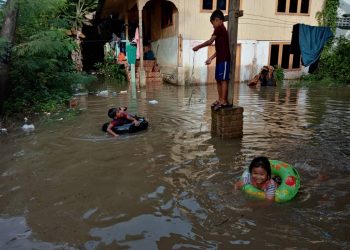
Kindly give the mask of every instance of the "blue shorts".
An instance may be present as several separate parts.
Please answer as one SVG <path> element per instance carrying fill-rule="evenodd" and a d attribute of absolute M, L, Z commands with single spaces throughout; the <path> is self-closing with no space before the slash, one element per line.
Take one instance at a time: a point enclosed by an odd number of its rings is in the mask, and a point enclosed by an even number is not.
<path fill-rule="evenodd" d="M 231 62 L 225 61 L 216 65 L 215 75 L 215 79 L 218 81 L 222 81 L 224 80 L 228 81 L 230 76 L 230 63 Z"/>

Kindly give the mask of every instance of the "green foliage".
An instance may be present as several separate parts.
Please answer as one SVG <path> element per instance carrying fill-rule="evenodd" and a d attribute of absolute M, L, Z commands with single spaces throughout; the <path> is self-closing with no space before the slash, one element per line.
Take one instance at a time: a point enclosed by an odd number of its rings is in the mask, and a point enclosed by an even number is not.
<path fill-rule="evenodd" d="M 115 63 L 111 63 L 107 62 L 108 63 L 96 63 L 95 66 L 98 70 L 98 74 L 111 79 L 115 79 L 121 81 L 125 81 L 126 79 L 126 74 L 124 68 L 123 69 L 121 65 Z"/>
<path fill-rule="evenodd" d="M 4 0 L 0 0 L 0 30 L 2 29 L 2 25 L 3 25 L 4 18 L 6 11 L 7 7 L 6 6 L 6 2 L 8 1 Z"/>
<path fill-rule="evenodd" d="M 283 82 L 284 78 L 284 70 L 281 66 L 277 65 L 274 67 L 275 77 L 277 82 L 279 83 Z"/>
<path fill-rule="evenodd" d="M 63 30 L 55 29 L 51 29 L 53 30 L 39 32 L 29 37 L 29 41 L 21 43 L 15 47 L 14 51 L 17 57 L 33 57 L 56 58 L 62 57 L 66 59 L 75 48 L 75 44 L 72 39 L 65 34 Z"/>
<path fill-rule="evenodd" d="M 61 14 L 61 10 L 65 8 L 66 4 L 66 0 L 19 0 L 19 7 L 18 24 L 16 28 L 16 39 L 17 43 L 25 42 L 30 37 L 38 33 L 43 31 L 47 31 L 51 29 L 68 29 L 69 25 L 65 17 Z"/>
<path fill-rule="evenodd" d="M 80 30 L 83 26 L 83 24 L 90 25 L 91 25 L 88 18 L 87 19 L 87 15 L 95 10 L 97 6 L 98 2 L 98 0 L 70 0 L 64 11 L 66 17 L 70 25 L 71 26 L 76 30 Z"/>
<path fill-rule="evenodd" d="M 65 28 L 70 26 L 65 18 L 61 14 L 66 2 L 63 0 L 20 0 L 20 13 L 16 33 L 16 39 L 17 43 L 13 48 L 11 59 L 11 66 L 10 75 L 12 84 L 11 85 L 10 96 L 5 104 L 5 111 L 7 115 L 16 113 L 49 112 L 59 109 L 65 105 L 66 101 L 70 99 L 72 94 L 72 85 L 77 84 L 85 84 L 94 81 L 96 78 L 80 73 L 76 72 L 71 57 L 71 53 L 77 46 L 73 40 L 65 34 Z"/>
<path fill-rule="evenodd" d="M 334 40 L 334 44 L 328 50 L 324 50 L 321 56 L 318 70 L 313 74 L 307 76 L 303 78 L 304 81 L 313 82 L 317 81 L 328 85 L 335 84 L 350 84 L 350 72 L 349 68 L 350 64 L 350 41 L 342 37 L 341 37 Z"/>
<path fill-rule="evenodd" d="M 325 0 L 323 4 L 322 10 L 316 13 L 316 18 L 320 26 L 327 26 L 331 27 L 332 31 L 335 32 L 336 27 L 337 15 L 337 11 L 339 4 L 339 0 Z"/>
<path fill-rule="evenodd" d="M 3 22 L 4 12 L 4 2 L 2 1 L 0 1 L 0 30 L 1 30 Z"/>
<path fill-rule="evenodd" d="M 0 61 L 2 61 L 6 59 L 8 54 L 8 42 L 5 38 L 1 37 L 0 38 Z"/>

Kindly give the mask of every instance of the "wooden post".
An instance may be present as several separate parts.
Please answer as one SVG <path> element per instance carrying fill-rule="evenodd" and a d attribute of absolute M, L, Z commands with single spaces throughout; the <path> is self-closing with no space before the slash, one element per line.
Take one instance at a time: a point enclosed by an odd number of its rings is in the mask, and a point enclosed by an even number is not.
<path fill-rule="evenodd" d="M 236 56 L 237 43 L 238 29 L 238 19 L 242 14 L 239 9 L 240 7 L 240 0 L 230 0 L 229 5 L 229 18 L 228 23 L 229 41 L 229 45 L 231 56 L 231 60 L 230 79 L 228 89 L 228 101 L 233 104 L 233 85 L 235 81 Z"/>

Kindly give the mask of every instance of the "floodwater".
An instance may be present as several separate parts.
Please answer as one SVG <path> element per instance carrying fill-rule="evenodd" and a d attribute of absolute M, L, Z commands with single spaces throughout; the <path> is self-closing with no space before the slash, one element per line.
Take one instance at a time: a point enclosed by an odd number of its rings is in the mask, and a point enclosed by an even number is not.
<path fill-rule="evenodd" d="M 34 132 L 26 133 L 19 128 L 0 135 L 0 249 L 242 249 L 349 249 L 350 242 L 350 87 L 312 89 L 291 87 L 286 83 L 283 87 L 252 89 L 243 84 L 235 84 L 234 102 L 244 107 L 244 118 L 243 139 L 223 140 L 211 137 L 210 130 L 211 117 L 210 105 L 216 98 L 216 85 L 181 87 L 158 83 L 148 83 L 147 88 L 137 92 L 126 85 L 109 83 L 93 86 L 95 91 L 108 90 L 97 96 L 93 94 L 80 97 L 81 113 L 75 117 L 54 116 L 49 121 L 36 124 Z M 300 173 L 302 186 L 296 198 L 289 203 L 268 205 L 263 202 L 252 201 L 239 191 L 233 191 L 233 184 L 254 156 L 263 155 L 293 164 Z M 128 106 L 128 111 L 146 117 L 150 124 L 149 129 L 140 133 L 113 138 L 100 131 L 101 124 L 108 121 L 107 112 L 108 108 L 122 105 Z M 158 104 L 150 104 L 150 100 L 157 100 Z"/>

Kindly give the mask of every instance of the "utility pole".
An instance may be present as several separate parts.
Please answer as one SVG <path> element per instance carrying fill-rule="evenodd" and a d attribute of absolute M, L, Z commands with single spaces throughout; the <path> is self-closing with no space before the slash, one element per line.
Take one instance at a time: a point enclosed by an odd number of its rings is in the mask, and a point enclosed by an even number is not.
<path fill-rule="evenodd" d="M 211 132 L 212 136 L 216 136 L 225 139 L 239 138 L 243 136 L 243 114 L 244 110 L 241 106 L 233 105 L 232 107 L 228 107 L 220 109 L 216 111 L 213 108 L 211 111 L 212 122 L 211 123 Z M 233 104 L 233 87 L 235 79 L 236 57 L 237 40 L 238 30 L 238 18 L 243 15 L 243 11 L 240 11 L 240 0 L 230 0 L 229 5 L 229 15 L 224 18 L 228 21 L 229 43 L 231 58 L 230 79 L 228 89 L 228 101 Z"/>
<path fill-rule="evenodd" d="M 231 61 L 230 78 L 228 89 L 228 101 L 233 104 L 233 87 L 235 80 L 236 58 L 237 39 L 238 33 L 238 18 L 242 16 L 243 16 L 243 11 L 240 10 L 240 0 L 230 0 L 229 3 L 229 18 L 228 23 L 229 41 L 229 45 L 231 57 Z"/>

